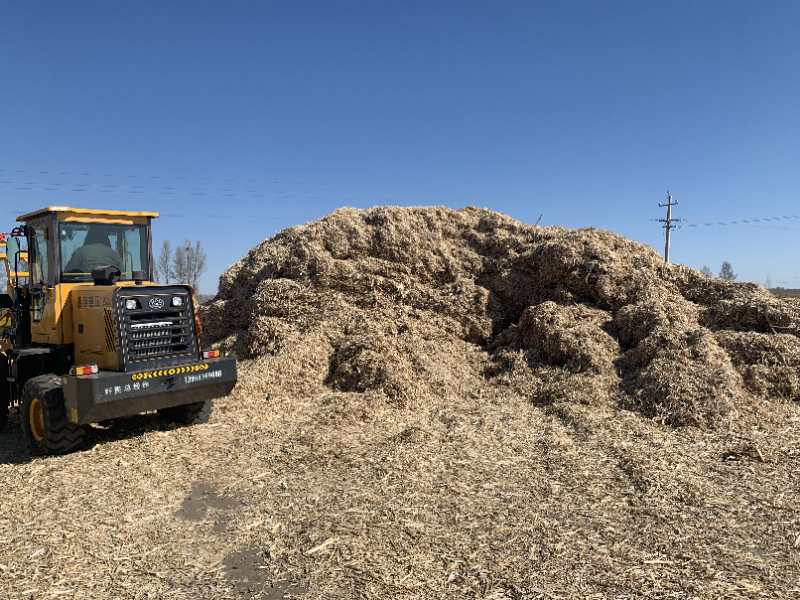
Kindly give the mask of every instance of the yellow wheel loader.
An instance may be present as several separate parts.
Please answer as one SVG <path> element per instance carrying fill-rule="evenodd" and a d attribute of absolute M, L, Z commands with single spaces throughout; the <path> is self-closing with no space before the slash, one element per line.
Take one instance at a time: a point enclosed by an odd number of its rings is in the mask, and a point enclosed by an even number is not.
<path fill-rule="evenodd" d="M 10 407 L 18 406 L 22 428 L 34 453 L 66 453 L 83 445 L 88 425 L 152 410 L 171 422 L 187 424 L 207 418 L 212 400 L 227 395 L 237 381 L 236 358 L 201 347 L 201 325 L 192 288 L 187 285 L 162 285 L 154 283 L 151 224 L 159 213 L 50 207 L 18 217 L 19 225 L 8 235 L 0 235 L 0 264 L 4 269 L 8 287 L 0 296 L 0 429 L 5 425 Z"/>

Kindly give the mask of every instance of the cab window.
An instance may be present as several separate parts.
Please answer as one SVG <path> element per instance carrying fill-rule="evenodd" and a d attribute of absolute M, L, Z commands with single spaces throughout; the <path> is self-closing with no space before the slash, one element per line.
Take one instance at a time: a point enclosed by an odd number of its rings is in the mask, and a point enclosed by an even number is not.
<path fill-rule="evenodd" d="M 50 282 L 50 261 L 47 228 L 42 225 L 33 225 L 32 228 L 30 254 L 29 258 L 30 262 L 29 267 L 31 269 L 30 278 L 31 283 L 36 284 L 46 284 Z"/>
<path fill-rule="evenodd" d="M 134 280 L 134 273 L 138 271 L 149 273 L 149 250 L 146 225 L 131 225 L 96 223 L 60 223 L 59 238 L 61 261 L 61 277 L 63 282 L 75 282 L 92 281 L 92 270 L 102 267 L 113 267 L 120 270 L 122 280 Z"/>

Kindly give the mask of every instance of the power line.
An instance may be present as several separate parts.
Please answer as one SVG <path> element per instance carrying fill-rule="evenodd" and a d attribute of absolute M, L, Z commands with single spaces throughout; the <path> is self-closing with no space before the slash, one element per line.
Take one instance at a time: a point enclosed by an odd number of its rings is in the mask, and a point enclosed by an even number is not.
<path fill-rule="evenodd" d="M 190 211 L 191 216 L 196 218 L 219 219 L 219 213 L 199 213 L 195 208 L 181 207 L 182 204 L 208 198 L 222 201 L 255 203 L 264 208 L 266 203 L 285 203 L 293 199 L 322 200 L 319 190 L 291 192 L 283 189 L 273 190 L 260 189 L 252 184 L 248 185 L 246 190 L 234 191 L 231 187 L 217 190 L 187 180 L 183 189 L 168 181 L 163 183 L 153 181 L 142 184 L 133 182 L 112 183 L 106 182 L 53 182 L 52 178 L 47 181 L 36 178 L 32 170 L 28 176 L 20 175 L 26 171 L 19 169 L 10 174 L 8 169 L 0 169 L 7 173 L 0 173 L 0 191 L 4 188 L 16 191 L 37 191 L 69 195 L 87 194 L 150 196 L 165 202 L 170 201 L 173 209 Z M 242 218 L 263 219 L 267 214 L 242 214 Z M 184 214 L 162 213 L 162 217 L 171 218 L 185 218 Z M 149 176 L 153 180 L 161 180 L 161 176 Z M 80 172 L 81 176 L 92 176 L 87 172 Z M 8 211 L 8 213 L 18 214 L 20 210 Z M 17 179 L 8 179 L 9 175 L 15 175 Z M 271 184 L 280 184 L 279 180 L 273 180 Z M 57 175 L 70 174 L 67 170 Z M 176 178 L 186 180 L 186 176 Z M 109 178 L 113 175 L 103 175 Z M 50 172 L 40 171 L 45 174 Z M 234 181 L 230 179 L 222 181 Z"/>
<path fill-rule="evenodd" d="M 223 198 L 248 198 L 257 199 L 272 195 L 280 197 L 287 197 L 296 195 L 284 190 L 270 192 L 260 189 L 234 190 L 230 188 L 216 189 L 199 186 L 181 188 L 173 186 L 167 186 L 153 187 L 149 189 L 142 185 L 121 184 L 70 183 L 35 181 L 22 181 L 5 179 L 0 181 L 0 187 L 10 188 L 14 191 L 33 191 L 82 193 L 121 194 L 130 194 L 135 195 L 150 194 L 161 196 L 197 196 L 212 195 Z M 314 194 L 305 193 L 310 196 Z"/>
<path fill-rule="evenodd" d="M 672 219 L 673 222 L 681 221 L 673 228 L 682 230 L 687 229 L 712 227 L 746 225 L 754 227 L 768 228 L 790 230 L 800 230 L 799 228 L 779 225 L 774 223 L 782 223 L 800 220 L 800 215 L 779 215 L 755 217 L 721 221 L 717 220 L 713 221 L 695 222 L 685 219 Z M 654 221 L 663 223 L 666 219 L 650 219 Z M 661 204 L 662 207 L 666 205 Z"/>
<path fill-rule="evenodd" d="M 236 185 L 243 187 L 251 187 L 268 182 L 254 178 L 245 178 L 202 176 L 189 176 L 181 175 L 167 176 L 144 173 L 133 174 L 109 173 L 102 171 L 82 169 L 63 170 L 55 169 L 17 169 L 6 165 L 0 167 L 0 180 L 18 179 L 30 179 L 44 175 L 49 178 L 69 176 L 75 178 L 91 178 L 96 181 L 101 181 L 108 186 L 108 181 L 113 179 L 126 181 L 130 183 L 140 183 L 137 187 L 142 187 L 141 183 L 152 185 L 167 182 L 171 179 L 181 181 L 183 185 L 191 181 L 202 181 L 204 186 L 215 183 L 228 187 Z M 274 185 L 299 186 L 303 184 L 303 181 L 275 179 L 273 174 L 268 183 Z M 316 184 L 317 187 L 331 187 L 331 182 L 321 182 Z"/>
<path fill-rule="evenodd" d="M 169 176 L 149 174 L 116 174 L 87 170 L 14 169 L 2 164 L 0 168 L 0 188 L 10 191 L 60 193 L 72 195 L 87 193 L 109 196 L 120 195 L 142 196 L 149 195 L 166 200 L 177 199 L 182 196 L 191 200 L 209 197 L 232 201 L 260 201 L 271 198 L 280 201 L 287 201 L 291 199 L 322 200 L 325 194 L 324 187 L 330 194 L 330 182 L 313 183 L 275 179 L 273 175 L 269 182 L 252 178 L 172 176 L 172 182 Z"/>
<path fill-rule="evenodd" d="M 743 219 L 720 221 L 692 222 L 685 222 L 677 227 L 681 229 L 686 228 L 713 227 L 720 226 L 751 225 L 787 221 L 791 221 L 800 219 L 800 215 L 791 215 L 769 216 L 754 217 Z"/>
<path fill-rule="evenodd" d="M 0 177 L 5 176 L 20 176 L 24 174 L 35 175 L 61 176 L 92 177 L 112 178 L 155 182 L 168 178 L 160 175 L 146 174 L 115 174 L 103 172 L 93 172 L 83 169 L 63 170 L 53 169 L 49 170 L 29 169 L 16 169 L 5 167 L 0 167 Z M 196 180 L 213 181 L 228 183 L 242 182 L 243 183 L 257 183 L 256 179 L 221 178 L 217 177 L 204 176 L 202 177 L 195 177 Z M 174 179 L 181 180 L 189 179 L 185 176 L 174 176 Z M 273 183 L 280 183 L 280 181 L 273 181 Z"/>

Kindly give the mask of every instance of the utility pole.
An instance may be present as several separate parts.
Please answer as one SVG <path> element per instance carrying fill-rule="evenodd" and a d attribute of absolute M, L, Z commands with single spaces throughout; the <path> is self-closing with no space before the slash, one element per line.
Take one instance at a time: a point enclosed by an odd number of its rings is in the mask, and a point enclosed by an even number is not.
<path fill-rule="evenodd" d="M 682 219 L 672 219 L 672 207 L 677 205 L 677 202 L 673 202 L 671 195 L 668 190 L 666 203 L 660 203 L 658 207 L 666 207 L 666 218 L 657 220 L 662 223 L 665 231 L 665 241 L 664 258 L 665 262 L 669 263 L 671 230 L 677 227 L 673 223 Z"/>

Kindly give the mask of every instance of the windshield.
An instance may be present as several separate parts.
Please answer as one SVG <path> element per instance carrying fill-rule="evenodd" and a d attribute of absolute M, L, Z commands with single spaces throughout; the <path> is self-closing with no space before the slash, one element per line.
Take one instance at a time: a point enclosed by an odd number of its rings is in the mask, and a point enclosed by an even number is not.
<path fill-rule="evenodd" d="M 122 280 L 133 280 L 133 273 L 139 271 L 149 275 L 149 257 L 146 225 L 125 225 L 98 223 L 61 223 L 59 231 L 62 281 L 69 282 L 92 281 L 91 272 L 99 267 L 110 266 L 120 269 Z"/>

